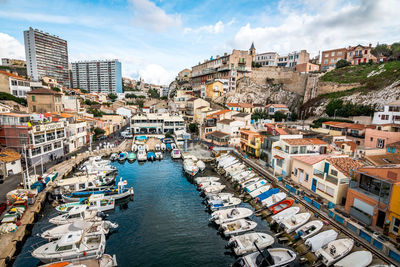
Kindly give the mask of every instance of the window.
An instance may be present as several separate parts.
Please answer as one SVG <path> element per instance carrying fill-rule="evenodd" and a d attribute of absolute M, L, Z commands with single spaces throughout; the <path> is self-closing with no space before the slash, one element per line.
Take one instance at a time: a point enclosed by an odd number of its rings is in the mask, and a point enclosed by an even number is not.
<path fill-rule="evenodd" d="M 57 138 L 63 138 L 64 136 L 64 130 L 58 130 L 57 133 Z"/>
<path fill-rule="evenodd" d="M 306 173 L 305 176 L 305 181 L 308 181 L 309 179 L 309 174 Z"/>
<path fill-rule="evenodd" d="M 62 145 L 60 140 L 59 142 L 55 142 L 54 145 L 54 149 L 60 148 Z"/>
<path fill-rule="evenodd" d="M 377 148 L 384 148 L 385 144 L 385 139 L 382 139 L 378 138 L 377 141 Z"/>
<path fill-rule="evenodd" d="M 305 154 L 306 152 L 306 146 L 301 146 L 300 149 L 300 154 Z"/>
<path fill-rule="evenodd" d="M 373 137 L 370 137 L 370 141 L 373 141 Z"/>
<path fill-rule="evenodd" d="M 52 145 L 50 144 L 43 146 L 43 151 L 44 153 L 52 150 Z"/>
<path fill-rule="evenodd" d="M 35 96 L 32 96 L 32 102 L 35 102 Z"/>
<path fill-rule="evenodd" d="M 317 187 L 319 190 L 324 191 L 325 191 L 325 184 L 323 184 L 319 182 L 318 181 Z"/>
<path fill-rule="evenodd" d="M 39 144 L 44 142 L 45 141 L 44 134 L 39 134 L 34 136 L 34 140 L 35 144 Z"/>
<path fill-rule="evenodd" d="M 48 141 L 50 141 L 55 139 L 55 132 L 50 132 L 46 133 L 47 142 Z"/>
<path fill-rule="evenodd" d="M 389 120 L 389 115 L 381 115 L 381 120 Z"/>
<path fill-rule="evenodd" d="M 336 170 L 332 169 L 331 170 L 331 175 L 336 176 L 337 176 L 338 172 Z"/>
<path fill-rule="evenodd" d="M 350 52 L 350 56 L 354 55 L 353 54 L 353 52 Z"/>
<path fill-rule="evenodd" d="M 32 156 L 35 156 L 41 153 L 41 147 L 36 147 L 38 148 L 33 148 L 31 151 Z"/>
<path fill-rule="evenodd" d="M 296 177 L 298 173 L 298 169 L 296 167 L 295 169 L 294 174 Z"/>
<path fill-rule="evenodd" d="M 342 56 L 342 52 L 340 50 L 337 54 L 337 56 Z"/>
<path fill-rule="evenodd" d="M 326 186 L 326 188 L 325 193 L 331 196 L 334 196 L 335 190 L 332 188 L 328 186 Z"/>
<path fill-rule="evenodd" d="M 328 59 L 325 59 L 324 62 L 324 64 L 328 64 Z"/>
<path fill-rule="evenodd" d="M 327 53 L 326 52 L 325 57 L 328 57 L 329 55 L 329 53 Z"/>
<path fill-rule="evenodd" d="M 392 227 L 391 231 L 395 234 L 398 235 L 400 226 L 400 219 L 393 217 L 392 218 Z"/>
<path fill-rule="evenodd" d="M 335 52 L 331 52 L 331 56 L 335 56 Z"/>
<path fill-rule="evenodd" d="M 298 154 L 299 152 L 299 150 L 297 146 L 293 147 L 292 148 L 292 154 Z"/>

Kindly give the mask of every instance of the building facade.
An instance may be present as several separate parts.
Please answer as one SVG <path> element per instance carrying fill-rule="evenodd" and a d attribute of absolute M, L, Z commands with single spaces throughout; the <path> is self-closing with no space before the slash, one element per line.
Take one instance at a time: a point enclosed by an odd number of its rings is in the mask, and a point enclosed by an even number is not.
<path fill-rule="evenodd" d="M 62 97 L 62 93 L 47 89 L 43 88 L 39 88 L 31 91 L 27 93 L 27 99 L 29 112 L 37 113 L 56 112 L 63 112 Z"/>
<path fill-rule="evenodd" d="M 268 52 L 264 53 L 255 55 L 255 61 L 256 65 L 257 63 L 262 66 L 277 66 L 278 56 L 279 56 L 277 52 Z"/>
<path fill-rule="evenodd" d="M 333 69 L 336 67 L 336 63 L 340 60 L 342 59 L 346 59 L 347 49 L 345 48 L 340 48 L 338 49 L 334 49 L 330 50 L 322 51 L 321 65 L 321 70 L 324 70 Z"/>
<path fill-rule="evenodd" d="M 30 83 L 29 81 L 24 78 L 20 76 L 15 75 L 5 71 L 0 71 L 0 92 L 5 92 L 21 98 L 26 98 L 26 94 L 31 90 Z"/>
<path fill-rule="evenodd" d="M 173 134 L 177 131 L 182 130 L 186 131 L 186 128 L 184 120 L 182 117 L 175 115 L 171 115 L 167 113 L 150 113 L 146 114 L 137 114 L 131 118 L 131 128 L 133 133 L 138 134 L 138 133 L 143 134 L 164 134 L 168 132 Z"/>
<path fill-rule="evenodd" d="M 388 123 L 400 124 L 400 99 L 385 105 L 381 110 L 374 113 L 373 122 L 371 123 L 376 124 L 390 124 Z"/>
<path fill-rule="evenodd" d="M 21 68 L 25 68 L 26 66 L 26 61 L 17 59 L 2 58 L 2 66 L 17 67 Z"/>
<path fill-rule="evenodd" d="M 52 35 L 36 29 L 30 28 L 24 32 L 25 52 L 26 56 L 27 72 L 29 77 L 36 81 L 40 80 L 44 76 L 54 77 L 62 86 L 70 87 L 70 82 L 68 66 L 68 54 L 67 41 L 62 39 L 57 36 Z"/>
<path fill-rule="evenodd" d="M 353 47 L 349 47 L 347 50 L 347 61 L 348 61 L 353 65 L 358 65 L 361 63 L 367 63 L 371 60 L 373 62 L 377 62 L 377 58 L 371 54 L 371 49 L 373 48 L 371 44 L 369 44 L 369 46 L 358 45 Z"/>
<path fill-rule="evenodd" d="M 122 80 L 121 63 L 117 60 L 106 60 L 102 61 L 92 61 L 76 62 L 72 63 L 72 84 L 74 88 L 78 88 L 86 90 L 90 92 L 115 93 L 122 93 Z"/>

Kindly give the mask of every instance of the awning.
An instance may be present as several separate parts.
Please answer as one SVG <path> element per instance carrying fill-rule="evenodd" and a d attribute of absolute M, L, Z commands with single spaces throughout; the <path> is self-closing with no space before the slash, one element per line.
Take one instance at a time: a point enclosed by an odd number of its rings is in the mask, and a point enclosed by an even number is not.
<path fill-rule="evenodd" d="M 273 157 L 279 160 L 283 160 L 284 158 L 277 155 L 276 155 Z"/>

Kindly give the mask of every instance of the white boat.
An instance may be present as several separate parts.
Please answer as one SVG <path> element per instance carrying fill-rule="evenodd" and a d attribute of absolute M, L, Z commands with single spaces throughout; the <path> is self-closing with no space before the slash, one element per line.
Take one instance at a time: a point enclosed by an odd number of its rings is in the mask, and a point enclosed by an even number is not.
<path fill-rule="evenodd" d="M 144 150 L 148 151 L 149 150 L 149 146 L 146 144 L 143 145 Z"/>
<path fill-rule="evenodd" d="M 205 177 L 198 177 L 194 179 L 194 181 L 196 184 L 200 184 L 206 182 L 216 182 L 220 180 L 220 178 L 219 177 L 207 176 Z"/>
<path fill-rule="evenodd" d="M 230 174 L 235 172 L 239 170 L 244 168 L 245 166 L 241 163 L 239 162 L 235 164 L 228 167 L 224 169 L 225 173 L 225 176 L 230 176 Z"/>
<path fill-rule="evenodd" d="M 157 143 L 155 146 L 155 149 L 156 151 L 160 151 L 161 147 L 160 144 Z"/>
<path fill-rule="evenodd" d="M 193 177 L 199 172 L 199 168 L 192 159 L 185 159 L 183 163 L 183 168 L 186 174 Z"/>
<path fill-rule="evenodd" d="M 132 151 L 136 152 L 138 149 L 138 148 L 137 144 L 133 143 L 132 147 Z"/>
<path fill-rule="evenodd" d="M 176 149 L 177 147 L 175 143 L 171 143 L 171 147 L 172 149 Z"/>
<path fill-rule="evenodd" d="M 300 208 L 298 207 L 290 207 L 276 214 L 271 217 L 273 221 L 279 224 L 281 222 L 288 217 L 290 217 L 296 214 L 300 211 Z"/>
<path fill-rule="evenodd" d="M 236 180 L 236 182 L 240 184 L 252 178 L 257 176 L 257 174 L 253 172 L 252 171 L 249 175 L 245 176 L 242 177 Z"/>
<path fill-rule="evenodd" d="M 180 159 L 182 156 L 180 150 L 176 149 L 173 149 L 171 152 L 171 157 L 174 159 Z"/>
<path fill-rule="evenodd" d="M 290 233 L 307 222 L 310 218 L 311 217 L 311 213 L 307 212 L 303 213 L 300 213 L 293 215 L 290 217 L 288 217 L 281 222 L 281 225 L 284 229 L 286 233 Z"/>
<path fill-rule="evenodd" d="M 372 253 L 369 251 L 356 251 L 343 258 L 339 261 L 334 264 L 335 267 L 364 267 L 369 266 L 369 265 L 372 261 L 373 257 Z"/>
<path fill-rule="evenodd" d="M 208 181 L 201 183 L 197 185 L 197 187 L 200 191 L 201 190 L 204 188 L 214 186 L 219 186 L 223 185 L 219 182 L 211 181 Z"/>
<path fill-rule="evenodd" d="M 144 150 L 144 146 L 140 144 L 138 146 L 138 152 L 140 150 Z"/>
<path fill-rule="evenodd" d="M 235 221 L 221 224 L 219 229 L 222 233 L 223 231 L 224 236 L 229 236 L 234 235 L 253 230 L 257 225 L 257 223 L 253 221 L 246 219 L 240 219 Z"/>
<path fill-rule="evenodd" d="M 239 186 L 243 188 L 246 187 L 247 187 L 261 180 L 260 179 L 259 177 L 253 177 L 251 178 L 250 178 L 240 182 L 239 185 Z"/>
<path fill-rule="evenodd" d="M 163 155 L 162 152 L 155 152 L 155 156 L 157 160 L 162 160 L 163 159 Z"/>
<path fill-rule="evenodd" d="M 232 248 L 236 255 L 240 256 L 241 255 L 251 253 L 257 251 L 257 249 L 254 243 L 256 243 L 256 244 L 259 249 L 264 249 L 272 245 L 275 241 L 273 237 L 272 236 L 265 233 L 257 232 L 253 232 L 255 233 L 249 233 L 237 236 L 230 238 L 228 242 L 228 246 Z"/>
<path fill-rule="evenodd" d="M 88 259 L 100 257 L 103 255 L 106 243 L 105 235 L 101 234 L 96 236 L 87 236 L 78 232 L 73 232 L 67 234 L 63 236 L 58 240 L 48 243 L 36 249 L 32 252 L 32 256 L 38 259 L 44 263 L 78 258 L 83 259 Z"/>
<path fill-rule="evenodd" d="M 315 252 L 315 255 L 322 258 L 322 262 L 325 266 L 329 266 L 331 265 L 345 256 L 350 252 L 354 245 L 354 240 L 349 238 L 345 238 L 343 239 L 338 239 L 330 242 L 326 245 L 319 249 Z"/>
<path fill-rule="evenodd" d="M 280 202 L 285 199 L 286 199 L 287 195 L 287 194 L 283 192 L 279 192 L 281 193 L 274 194 L 267 198 L 263 200 L 262 201 L 261 203 L 266 207 L 268 208 Z"/>
<path fill-rule="evenodd" d="M 250 193 L 257 189 L 267 185 L 268 184 L 266 180 L 262 179 L 262 180 L 257 181 L 251 184 L 244 186 L 243 187 L 243 191 L 248 192 L 246 193 Z"/>
<path fill-rule="evenodd" d="M 211 214 L 211 218 L 210 221 L 214 221 L 215 223 L 219 225 L 225 223 L 249 217 L 253 215 L 253 211 L 251 209 L 238 207 L 239 208 L 232 208 L 220 210 L 216 211 Z"/>
<path fill-rule="evenodd" d="M 207 196 L 205 200 L 206 202 L 206 203 L 216 200 L 226 199 L 227 198 L 232 197 L 235 195 L 232 193 L 219 193 L 215 194 L 211 194 Z"/>
<path fill-rule="evenodd" d="M 140 161 L 147 161 L 147 154 L 145 150 L 143 149 L 139 149 L 137 153 L 137 160 Z"/>
<path fill-rule="evenodd" d="M 202 192 L 206 195 L 215 194 L 219 193 L 227 186 L 223 185 L 217 185 L 215 186 L 210 186 L 203 188 Z"/>
<path fill-rule="evenodd" d="M 235 267 L 256 267 L 267 266 L 271 267 L 286 266 L 290 266 L 288 265 L 296 260 L 297 254 L 293 251 L 289 249 L 285 248 L 271 248 L 263 250 L 261 255 L 258 251 L 245 256 L 239 258 L 232 266 Z"/>
<path fill-rule="evenodd" d="M 320 220 L 313 220 L 300 227 L 300 228 L 296 230 L 297 235 L 298 235 L 304 240 L 314 235 L 319 232 L 322 228 L 323 226 L 323 222 Z"/>
<path fill-rule="evenodd" d="M 236 157 L 230 156 L 228 157 L 227 157 L 219 161 L 218 162 L 217 167 L 220 168 L 224 168 L 224 166 L 229 166 L 226 164 L 228 164 L 238 159 L 234 158 Z"/>
<path fill-rule="evenodd" d="M 166 149 L 166 145 L 163 143 L 161 143 L 160 147 L 162 151 L 165 151 Z"/>
<path fill-rule="evenodd" d="M 94 209 L 99 211 L 103 211 L 112 210 L 115 208 L 115 202 L 114 200 L 109 198 L 105 198 L 104 194 L 93 194 L 86 200 L 82 202 L 73 202 L 60 205 L 56 207 L 56 210 L 63 213 L 69 212 L 73 207 L 81 206 L 91 210 Z"/>
<path fill-rule="evenodd" d="M 241 203 L 241 199 L 234 197 L 230 197 L 225 199 L 208 202 L 209 207 L 211 211 L 213 211 L 225 208 L 236 206 L 240 204 Z"/>
<path fill-rule="evenodd" d="M 116 267 L 118 266 L 117 262 L 116 257 L 115 255 L 112 256 L 108 254 L 103 254 L 100 258 L 84 259 L 82 260 L 78 258 L 65 261 L 66 260 L 51 263 L 43 265 L 40 265 L 40 267 L 62 267 L 60 266 L 67 267 L 89 267 L 87 266 L 94 267 Z"/>
<path fill-rule="evenodd" d="M 249 193 L 249 194 L 252 198 L 256 198 L 259 195 L 267 191 L 271 188 L 271 186 L 267 184 L 268 185 L 262 186 L 256 189 Z"/>
<path fill-rule="evenodd" d="M 334 240 L 337 238 L 338 234 L 336 231 L 332 230 L 329 230 L 322 232 L 312 237 L 307 239 L 305 242 L 305 244 L 311 248 L 312 252 L 314 252 L 316 251 L 325 245 Z"/>
<path fill-rule="evenodd" d="M 86 190 L 95 189 L 99 187 L 110 185 L 114 183 L 115 181 L 115 176 L 98 177 L 95 175 L 86 175 L 82 176 L 78 176 L 70 178 L 57 180 L 56 185 L 63 191 L 77 192 Z"/>
<path fill-rule="evenodd" d="M 198 160 L 196 163 L 197 167 L 198 167 L 200 172 L 204 171 L 206 167 L 205 163 L 201 160 Z"/>
<path fill-rule="evenodd" d="M 96 210 L 89 210 L 85 209 L 88 207 L 78 207 L 75 209 L 73 209 L 66 214 L 64 214 L 54 217 L 49 220 L 50 223 L 59 225 L 64 224 L 72 223 L 76 221 L 83 220 L 94 222 L 102 221 L 103 220 L 105 216 L 103 213 Z"/>
<path fill-rule="evenodd" d="M 117 153 L 112 153 L 110 156 L 110 161 L 114 161 L 118 160 L 119 157 Z"/>
<path fill-rule="evenodd" d="M 221 164 L 220 168 L 225 169 L 229 167 L 230 166 L 237 164 L 239 162 L 236 158 L 231 161 L 225 162 L 222 166 Z"/>
<path fill-rule="evenodd" d="M 249 170 L 242 172 L 233 176 L 232 177 L 232 181 L 237 182 L 244 177 L 250 176 L 249 175 L 253 172 L 251 171 L 247 171 Z"/>
<path fill-rule="evenodd" d="M 82 220 L 71 223 L 60 225 L 45 231 L 41 234 L 39 236 L 45 239 L 50 240 L 60 239 L 64 235 L 73 232 L 85 232 L 86 235 L 96 235 L 103 234 L 107 235 L 111 229 L 117 228 L 118 224 L 107 221 L 92 222 Z"/>

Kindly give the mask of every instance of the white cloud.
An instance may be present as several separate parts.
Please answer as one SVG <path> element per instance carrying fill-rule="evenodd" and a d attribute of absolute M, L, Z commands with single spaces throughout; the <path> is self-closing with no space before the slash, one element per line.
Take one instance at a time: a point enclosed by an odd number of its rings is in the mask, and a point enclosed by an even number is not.
<path fill-rule="evenodd" d="M 25 52 L 24 45 L 22 45 L 19 41 L 5 33 L 0 33 L 0 58 L 8 58 L 21 59 L 25 59 Z"/>
<path fill-rule="evenodd" d="M 141 25 L 147 28 L 154 30 L 158 32 L 164 31 L 170 28 L 177 27 L 181 27 L 181 19 L 179 15 L 175 14 L 168 14 L 162 9 L 149 0 L 130 0 L 134 6 L 134 12 L 135 20 L 134 20 L 137 25 Z"/>
<path fill-rule="evenodd" d="M 167 85 L 174 80 L 176 73 L 165 70 L 162 66 L 155 64 L 148 64 L 139 70 L 138 75 L 147 82 L 157 84 L 163 85 Z"/>
<path fill-rule="evenodd" d="M 215 25 L 206 25 L 195 29 L 191 28 L 188 27 L 184 29 L 184 34 L 191 33 L 196 33 L 194 34 L 203 33 L 218 34 L 223 32 L 225 27 L 224 23 L 222 21 L 218 21 Z"/>
<path fill-rule="evenodd" d="M 279 10 L 285 17 L 282 23 L 278 26 L 262 27 L 253 27 L 249 24 L 242 27 L 238 31 L 231 42 L 232 47 L 247 48 L 252 40 L 260 53 L 266 51 L 276 51 L 280 53 L 287 53 L 295 50 L 306 49 L 312 53 L 316 53 L 321 50 L 330 49 L 361 43 L 366 45 L 369 43 L 375 44 L 378 42 L 392 42 L 400 38 L 400 32 L 396 30 L 400 25 L 400 21 L 396 10 L 400 10 L 400 2 L 395 0 L 380 1 L 370 0 L 361 1 L 354 4 L 344 4 L 340 1 L 324 1 L 306 0 L 302 2 L 303 6 L 295 5 L 296 1 L 290 0 L 280 1 Z"/>

